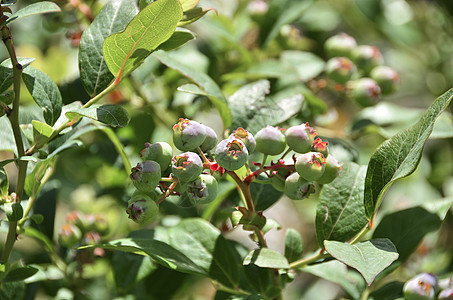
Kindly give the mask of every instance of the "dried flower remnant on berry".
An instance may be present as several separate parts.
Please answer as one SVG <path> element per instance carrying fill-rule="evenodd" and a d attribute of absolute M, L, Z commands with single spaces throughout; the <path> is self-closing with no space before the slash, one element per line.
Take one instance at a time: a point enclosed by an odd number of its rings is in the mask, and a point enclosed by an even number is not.
<path fill-rule="evenodd" d="M 238 139 L 225 139 L 220 142 L 217 146 L 215 152 L 215 157 L 217 164 L 227 170 L 236 170 L 240 168 L 247 162 L 248 156 L 248 151 L 246 147 L 242 141 Z"/>

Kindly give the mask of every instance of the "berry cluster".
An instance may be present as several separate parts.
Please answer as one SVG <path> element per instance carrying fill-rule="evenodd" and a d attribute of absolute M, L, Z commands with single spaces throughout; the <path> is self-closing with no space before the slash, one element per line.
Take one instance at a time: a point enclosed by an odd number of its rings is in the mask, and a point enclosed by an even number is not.
<path fill-rule="evenodd" d="M 427 273 L 421 273 L 412 278 L 405 283 L 403 289 L 404 299 L 409 300 L 435 300 L 433 299 L 444 300 L 453 299 L 453 278 L 446 278 L 439 281 L 437 277 L 433 274 Z"/>
<path fill-rule="evenodd" d="M 216 132 L 210 127 L 189 119 L 181 119 L 173 127 L 173 144 L 184 153 L 173 155 L 172 146 L 165 142 L 147 143 L 140 154 L 142 161 L 132 168 L 130 176 L 137 191 L 133 194 L 128 203 L 127 213 L 131 219 L 140 224 L 146 224 L 156 219 L 158 212 L 158 205 L 170 195 L 185 195 L 194 205 L 208 203 L 216 198 L 218 188 L 217 179 L 226 172 L 245 185 L 249 184 L 261 174 L 265 174 L 274 188 L 284 193 L 290 198 L 296 200 L 305 198 L 315 191 L 315 180 L 320 184 L 328 184 L 337 177 L 341 169 L 337 160 L 328 154 L 327 143 L 316 137 L 316 132 L 307 123 L 291 127 L 286 130 L 277 127 L 267 126 L 258 131 L 255 136 L 243 128 L 236 129 L 226 138 L 218 142 Z M 253 166 L 248 165 L 249 155 L 256 151 L 264 154 L 263 164 L 253 162 Z M 235 172 L 247 164 L 248 174 L 243 178 L 239 178 Z M 266 166 L 267 155 L 279 155 L 283 153 L 282 157 Z M 286 164 L 283 159 L 290 151 L 294 152 L 292 164 Z"/>
<path fill-rule="evenodd" d="M 381 95 L 388 95 L 393 93 L 397 90 L 400 80 L 396 71 L 389 67 L 383 65 L 383 56 L 377 47 L 368 45 L 358 45 L 354 38 L 344 33 L 340 33 L 327 39 L 324 45 L 326 53 L 331 57 L 327 62 L 325 71 L 329 79 L 340 85 L 344 85 L 347 94 L 361 106 L 370 106 L 376 104 Z"/>
<path fill-rule="evenodd" d="M 60 245 L 69 248 L 71 248 L 77 245 L 98 244 L 103 236 L 107 234 L 109 230 L 109 226 L 107 221 L 101 214 L 82 214 L 76 211 L 74 211 L 66 215 L 66 222 L 61 229 L 58 236 Z"/>

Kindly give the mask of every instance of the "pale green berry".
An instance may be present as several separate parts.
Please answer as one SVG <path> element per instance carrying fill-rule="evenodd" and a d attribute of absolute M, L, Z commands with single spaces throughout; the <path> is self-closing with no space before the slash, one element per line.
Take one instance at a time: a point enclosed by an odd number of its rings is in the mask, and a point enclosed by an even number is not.
<path fill-rule="evenodd" d="M 235 138 L 241 140 L 245 145 L 247 149 L 249 154 L 253 153 L 255 151 L 256 147 L 256 142 L 254 136 L 248 131 L 247 130 L 240 127 L 240 128 L 237 129 L 233 131 L 233 133 L 228 137 L 231 138 Z"/>
<path fill-rule="evenodd" d="M 376 81 L 380 87 L 383 95 L 388 95 L 393 93 L 399 88 L 400 79 L 397 72 L 393 69 L 389 67 L 385 66 L 378 66 L 374 67 L 370 73 L 370 77 Z"/>
<path fill-rule="evenodd" d="M 426 273 L 421 273 L 406 282 L 403 287 L 404 299 L 407 300 L 430 300 L 435 299 L 436 290 L 438 286 L 437 279 L 434 275 Z"/>
<path fill-rule="evenodd" d="M 178 123 L 173 126 L 173 140 L 175 147 L 183 151 L 189 151 L 194 150 L 201 146 L 204 141 L 206 137 L 206 133 L 205 126 L 195 121 L 190 120 L 186 119 L 180 118 Z"/>
<path fill-rule="evenodd" d="M 296 159 L 295 167 L 298 174 L 303 178 L 308 181 L 314 181 L 319 179 L 323 175 L 325 168 L 326 160 L 322 154 L 318 152 L 309 152 L 301 155 Z"/>
<path fill-rule="evenodd" d="M 76 225 L 72 224 L 64 224 L 61 229 L 59 233 L 58 238 L 60 245 L 61 245 L 67 248 L 71 248 L 79 243 L 82 237 L 82 233 L 81 231 Z"/>
<path fill-rule="evenodd" d="M 170 166 L 171 160 L 173 156 L 173 152 L 172 148 L 168 143 L 164 142 L 157 142 L 155 143 L 145 143 L 145 148 L 140 152 L 140 156 L 143 161 L 151 160 L 157 162 L 160 166 L 162 173 Z"/>
<path fill-rule="evenodd" d="M 339 56 L 351 57 L 352 50 L 356 48 L 357 44 L 356 40 L 352 37 L 344 33 L 340 33 L 329 38 L 325 41 L 324 46 L 325 50 L 330 57 Z"/>
<path fill-rule="evenodd" d="M 200 149 L 204 152 L 206 152 L 214 148 L 217 144 L 217 142 L 218 138 L 216 133 L 211 127 L 204 125 L 202 125 L 206 127 L 205 128 L 206 137 L 204 141 L 200 146 Z"/>
<path fill-rule="evenodd" d="M 316 181 L 320 184 L 327 184 L 331 182 L 337 177 L 338 177 L 342 168 L 341 167 L 338 161 L 331 155 L 329 155 L 326 159 L 325 169 L 323 175 Z"/>
<path fill-rule="evenodd" d="M 381 53 L 378 48 L 374 46 L 364 45 L 360 45 L 353 50 L 351 54 L 352 55 L 352 59 L 359 70 L 363 72 L 364 74 L 368 74 L 373 68 L 383 63 L 383 58 Z"/>
<path fill-rule="evenodd" d="M 307 123 L 299 125 L 293 126 L 287 129 L 285 133 L 286 138 L 286 142 L 291 150 L 298 153 L 306 153 L 310 151 L 314 140 L 317 134 L 315 130 Z"/>
<path fill-rule="evenodd" d="M 285 181 L 285 185 L 284 192 L 290 199 L 295 200 L 300 200 L 306 198 L 311 194 L 315 192 L 315 188 L 313 183 L 308 181 L 304 179 L 296 172 L 288 176 Z"/>
<path fill-rule="evenodd" d="M 219 166 L 231 171 L 236 170 L 244 166 L 247 161 L 248 157 L 248 151 L 246 147 L 242 141 L 238 139 L 223 139 L 217 146 L 215 152 L 215 159 Z"/>
<path fill-rule="evenodd" d="M 148 196 L 143 194 L 137 194 L 132 196 L 128 203 L 128 207 L 126 211 L 130 219 L 137 223 L 142 225 L 147 224 L 153 221 L 157 218 L 159 210 L 157 205 L 155 201 Z"/>
<path fill-rule="evenodd" d="M 175 178 L 179 179 L 180 182 L 189 182 L 195 180 L 201 173 L 203 169 L 203 164 L 200 158 L 196 153 L 192 152 L 186 152 L 181 154 L 174 156 L 172 160 L 172 173 Z"/>
<path fill-rule="evenodd" d="M 290 170 L 283 168 L 279 168 L 277 171 L 273 172 L 273 176 L 270 179 L 272 186 L 278 191 L 283 192 L 285 189 L 285 181 L 288 175 L 289 177 L 290 173 Z"/>
<path fill-rule="evenodd" d="M 327 61 L 326 66 L 326 73 L 328 77 L 338 83 L 343 84 L 350 80 L 353 77 L 357 70 L 354 64 L 349 58 L 343 57 L 334 57 Z"/>
<path fill-rule="evenodd" d="M 256 146 L 256 150 L 264 154 L 271 155 L 277 155 L 283 152 L 286 147 L 285 136 L 280 128 L 271 126 L 268 125 L 257 132 L 255 136 Z"/>
<path fill-rule="evenodd" d="M 146 193 L 150 193 L 154 191 L 158 184 L 161 178 L 161 170 L 160 166 L 157 162 L 153 161 L 146 161 L 142 163 L 138 163 L 136 167 L 132 168 L 130 176 L 135 187 L 140 191 Z"/>
<path fill-rule="evenodd" d="M 351 87 L 350 96 L 360 105 L 364 107 L 373 106 L 378 102 L 381 95 L 381 90 L 377 82 L 370 78 L 365 77 L 351 82 Z"/>
<path fill-rule="evenodd" d="M 197 204 L 205 204 L 210 202 L 216 198 L 218 190 L 218 186 L 217 181 L 213 176 L 206 174 L 201 174 L 197 179 L 187 184 L 187 194 L 192 203 Z"/>

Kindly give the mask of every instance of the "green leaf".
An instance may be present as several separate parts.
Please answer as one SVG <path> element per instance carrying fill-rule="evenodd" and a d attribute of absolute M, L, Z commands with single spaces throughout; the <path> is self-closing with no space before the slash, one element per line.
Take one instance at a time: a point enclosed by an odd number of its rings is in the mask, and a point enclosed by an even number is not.
<path fill-rule="evenodd" d="M 202 17 L 208 12 L 215 9 L 210 8 L 194 7 L 194 8 L 184 11 L 182 19 L 178 22 L 177 26 L 184 26 L 192 23 L 196 21 Z"/>
<path fill-rule="evenodd" d="M 122 106 L 110 104 L 103 105 L 94 105 L 88 108 L 82 108 L 75 110 L 66 112 L 65 114 L 68 119 L 73 119 L 81 117 L 87 117 L 113 127 L 126 127 L 130 120 L 130 117 L 126 110 Z"/>
<path fill-rule="evenodd" d="M 43 110 L 43 115 L 45 120 L 47 124 L 52 125 L 54 124 L 60 115 L 62 106 L 62 98 L 59 90 L 56 84 L 43 72 L 35 68 L 30 66 L 23 71 L 22 77 L 27 88 L 34 100 Z"/>
<path fill-rule="evenodd" d="M 208 273 L 209 277 L 225 286 L 233 288 L 237 288 L 240 279 L 239 272 L 239 262 L 235 261 L 235 255 L 232 248 L 225 238 L 220 234 L 218 229 L 208 222 L 202 219 L 185 219 L 176 226 L 169 229 L 169 241 L 170 245 L 182 252 L 196 264 Z"/>
<path fill-rule="evenodd" d="M 172 36 L 158 47 L 159 50 L 169 51 L 177 48 L 183 45 L 189 41 L 196 38 L 196 35 L 191 31 L 187 29 L 183 28 L 176 28 L 176 29 Z"/>
<path fill-rule="evenodd" d="M 5 282 L 22 281 L 27 278 L 32 276 L 38 272 L 38 268 L 37 270 L 36 268 L 29 266 L 25 267 L 22 267 L 11 270 L 2 281 Z"/>
<path fill-rule="evenodd" d="M 33 15 L 40 14 L 56 12 L 61 12 L 61 10 L 59 6 L 53 2 L 46 1 L 42 1 L 40 2 L 34 3 L 27 6 L 23 8 L 16 12 L 7 19 L 6 24 L 10 23 L 21 18 Z"/>
<path fill-rule="evenodd" d="M 135 287 L 137 283 L 153 272 L 157 267 L 153 262 L 150 257 L 137 255 L 131 253 L 116 251 L 112 257 L 112 266 L 115 282 L 116 288 L 120 293 L 124 293 L 129 291 Z"/>
<path fill-rule="evenodd" d="M 105 39 L 103 46 L 103 52 L 106 63 L 114 76 L 119 78 L 123 75 L 127 74 L 139 66 L 147 56 L 161 44 L 171 37 L 175 30 L 178 22 L 182 17 L 182 10 L 181 6 L 177 0 L 159 0 L 148 5 L 133 18 L 123 32 L 113 34 Z"/>
<path fill-rule="evenodd" d="M 52 127 L 45 123 L 36 120 L 32 120 L 33 130 L 33 139 L 36 144 L 42 144 L 48 141 L 53 133 L 54 131 Z"/>
<path fill-rule="evenodd" d="M 281 60 L 296 69 L 296 73 L 301 81 L 306 82 L 312 79 L 317 76 L 324 71 L 324 67 L 325 63 L 321 58 L 310 52 L 298 51 L 290 50 L 282 52 L 281 56 Z"/>
<path fill-rule="evenodd" d="M 283 193 L 278 191 L 269 184 L 262 184 L 253 182 L 250 186 L 250 191 L 253 196 L 253 200 L 255 205 L 255 209 L 258 211 L 264 211 L 278 201 Z"/>
<path fill-rule="evenodd" d="M 351 162 L 343 164 L 343 166 L 339 176 L 331 183 L 323 186 L 319 198 L 316 216 L 316 231 L 318 243 L 322 248 L 324 240 L 347 241 L 353 237 L 366 225 L 367 221 L 363 204 L 363 199 L 364 183 L 366 171 L 366 166 L 361 166 Z"/>
<path fill-rule="evenodd" d="M 339 285 L 354 299 L 359 299 L 365 287 L 365 283 L 363 279 L 357 272 L 348 270 L 347 266 L 339 261 L 334 260 L 328 262 L 304 267 L 300 269 L 300 271 L 312 274 L 319 277 L 324 279 L 335 283 Z"/>
<path fill-rule="evenodd" d="M 0 167 L 0 195 L 2 198 L 6 198 L 8 195 L 9 181 L 6 173 L 3 167 Z"/>
<path fill-rule="evenodd" d="M 104 40 L 112 34 L 123 30 L 127 25 L 138 13 L 138 9 L 134 1 L 126 0 L 112 0 L 105 5 L 87 29 L 83 33 L 80 41 L 79 54 L 79 61 L 80 77 L 84 87 L 88 94 L 93 96 L 105 89 L 114 78 L 108 68 L 103 56 L 102 49 Z"/>
<path fill-rule="evenodd" d="M 367 173 L 365 181 L 365 186 L 364 203 L 367 216 L 371 221 L 375 213 L 381 202 L 385 192 L 390 186 L 396 180 L 407 176 L 414 172 L 419 163 L 425 143 L 432 131 L 436 120 L 449 104 L 453 95 L 453 89 L 451 89 L 435 100 L 422 117 L 415 125 L 400 132 L 393 137 L 382 144 L 372 156 L 368 165 Z"/>
<path fill-rule="evenodd" d="M 227 101 L 224 96 L 218 85 L 214 81 L 214 80 L 207 75 L 198 71 L 187 65 L 175 59 L 169 54 L 163 51 L 157 51 L 153 53 L 154 57 L 158 59 L 164 64 L 168 67 L 176 70 L 186 77 L 190 79 L 198 85 L 208 96 L 208 97 L 216 107 L 222 119 L 225 128 L 229 128 L 232 121 L 232 117 L 230 109 L 228 107 Z"/>
<path fill-rule="evenodd" d="M 25 182 L 25 191 L 27 195 L 31 195 L 36 196 L 40 190 L 42 186 L 42 182 L 41 181 L 45 174 L 49 172 L 53 172 L 53 169 L 56 163 L 57 157 L 51 156 L 41 161 L 34 167 L 33 171 L 27 174 Z"/>
<path fill-rule="evenodd" d="M 441 221 L 437 215 L 428 211 L 421 207 L 415 207 L 395 212 L 384 216 L 373 234 L 373 238 L 387 238 L 391 240 L 400 254 L 399 261 L 405 261 L 415 250 L 425 235 L 430 232 L 437 230 L 441 225 Z"/>
<path fill-rule="evenodd" d="M 256 249 L 251 251 L 244 259 L 243 264 L 246 265 L 253 264 L 259 267 L 265 268 L 286 269 L 290 269 L 287 259 L 283 255 L 276 251 L 268 248 L 262 248 Z"/>
<path fill-rule="evenodd" d="M 0 299 L 14 300 L 15 299 L 25 299 L 25 283 L 22 281 L 14 281 L 12 282 L 5 282 L 0 290 Z"/>
<path fill-rule="evenodd" d="M 181 0 L 179 1 L 181 5 L 184 12 L 194 8 L 198 4 L 200 0 Z"/>
<path fill-rule="evenodd" d="M 404 282 L 402 282 L 392 281 L 374 291 L 370 294 L 368 299 L 371 300 L 392 299 L 403 299 L 404 296 L 403 293 Z"/>
<path fill-rule="evenodd" d="M 365 279 L 368 285 L 370 286 L 376 276 L 398 258 L 399 256 L 395 247 L 389 239 L 374 239 L 372 240 L 358 243 L 353 245 L 335 241 L 325 241 L 324 244 L 326 251 L 336 259 L 359 271 Z"/>
<path fill-rule="evenodd" d="M 294 230 L 296 229 L 289 228 L 286 233 L 285 240 L 285 249 L 284 254 L 288 261 L 290 263 L 300 259 L 303 251 L 303 241 L 301 236 L 298 231 Z"/>
<path fill-rule="evenodd" d="M 11 61 L 10 59 L 5 59 L 0 65 L 0 93 L 2 93 L 6 91 L 13 83 L 13 71 Z M 19 63 L 21 64 L 22 68 L 25 68 L 32 63 L 35 59 L 36 58 L 18 58 Z"/>

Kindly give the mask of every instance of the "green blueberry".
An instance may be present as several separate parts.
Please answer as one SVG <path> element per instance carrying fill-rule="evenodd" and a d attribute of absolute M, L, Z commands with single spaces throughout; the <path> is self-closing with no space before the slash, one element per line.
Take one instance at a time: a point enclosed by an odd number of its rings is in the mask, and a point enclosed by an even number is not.
<path fill-rule="evenodd" d="M 175 145 L 179 150 L 186 151 L 191 151 L 197 149 L 203 143 L 206 138 L 206 127 L 198 122 L 186 119 L 180 118 L 178 123 L 173 126 L 173 141 Z"/>
<path fill-rule="evenodd" d="M 153 193 L 158 184 L 161 178 L 161 169 L 159 164 L 154 161 L 149 160 L 142 163 L 138 163 L 136 167 L 132 168 L 130 176 L 135 187 L 140 191 L 146 193 Z"/>
<path fill-rule="evenodd" d="M 176 178 L 181 182 L 186 183 L 195 180 L 201 173 L 203 169 L 203 164 L 200 158 L 196 153 L 192 152 L 187 152 L 174 156 L 172 160 L 172 175 Z"/>
<path fill-rule="evenodd" d="M 202 125 L 206 127 L 205 128 L 206 137 L 204 141 L 200 146 L 201 150 L 204 152 L 206 152 L 214 148 L 217 144 L 217 142 L 218 138 L 216 133 L 211 127 L 204 125 Z"/>
<path fill-rule="evenodd" d="M 284 192 L 290 199 L 295 200 L 300 200 L 306 198 L 311 194 L 315 192 L 314 184 L 304 179 L 296 172 L 288 176 L 285 181 L 285 185 Z"/>
<path fill-rule="evenodd" d="M 307 123 L 299 125 L 293 126 L 287 129 L 285 133 L 286 138 L 286 142 L 291 150 L 298 153 L 306 153 L 310 151 L 314 140 L 317 134 L 315 130 Z"/>
<path fill-rule="evenodd" d="M 159 210 L 157 205 L 155 201 L 148 196 L 143 194 L 134 194 L 128 203 L 128 206 L 126 211 L 130 219 L 137 223 L 142 225 L 150 223 L 156 219 L 158 215 Z"/>
<path fill-rule="evenodd" d="M 58 238 L 60 245 L 65 246 L 63 247 L 69 248 L 73 247 L 79 243 L 82 237 L 82 233 L 81 231 L 76 225 L 72 224 L 64 224 L 61 229 L 58 235 Z"/>
<path fill-rule="evenodd" d="M 338 161 L 331 155 L 329 155 L 326 159 L 325 169 L 323 175 L 316 181 L 320 184 L 327 184 L 331 182 L 337 177 L 338 177 L 342 168 L 341 167 Z"/>
<path fill-rule="evenodd" d="M 285 182 L 286 178 L 290 175 L 291 171 L 287 169 L 283 168 L 279 168 L 277 171 L 273 172 L 273 176 L 270 179 L 272 186 L 278 191 L 283 192 L 285 189 Z"/>
<path fill-rule="evenodd" d="M 388 95 L 393 93 L 399 88 L 400 79 L 397 72 L 393 69 L 389 67 L 385 66 L 378 66 L 374 67 L 370 73 L 370 77 L 375 80 L 381 89 L 382 95 Z"/>
<path fill-rule="evenodd" d="M 268 125 L 257 132 L 255 136 L 256 146 L 256 150 L 264 154 L 271 155 L 277 155 L 283 152 L 286 147 L 285 136 L 280 128 L 271 126 Z"/>
<path fill-rule="evenodd" d="M 322 154 L 318 152 L 309 152 L 300 155 L 296 160 L 295 167 L 298 174 L 304 179 L 308 181 L 314 181 L 319 179 L 323 175 L 325 168 L 326 160 Z"/>
<path fill-rule="evenodd" d="M 197 204 L 205 204 L 210 202 L 216 198 L 218 190 L 218 186 L 217 181 L 213 176 L 206 174 L 201 174 L 197 179 L 187 184 L 187 194 L 192 203 Z"/>
<path fill-rule="evenodd" d="M 173 157 L 173 152 L 172 148 L 168 143 L 164 142 L 157 142 L 155 143 L 145 143 L 145 148 L 140 152 L 140 156 L 143 162 L 149 160 L 157 162 L 160 166 L 162 173 L 170 166 L 172 157 Z"/>
<path fill-rule="evenodd" d="M 344 33 L 340 33 L 329 38 L 325 41 L 324 46 L 326 53 L 331 57 L 339 56 L 344 57 L 351 57 L 352 50 L 356 48 L 357 44 L 356 40 L 352 37 Z"/>
<path fill-rule="evenodd" d="M 333 57 L 327 61 L 326 66 L 326 72 L 328 77 L 332 80 L 338 83 L 343 84 L 350 80 L 353 77 L 357 70 L 355 65 L 349 58 L 345 57 Z"/>
<path fill-rule="evenodd" d="M 406 282 L 403 287 L 404 299 L 407 300 L 430 300 L 435 299 L 435 296 L 438 285 L 436 276 L 428 273 L 421 273 Z"/>
<path fill-rule="evenodd" d="M 448 288 L 441 291 L 438 296 L 438 300 L 452 300 L 453 298 L 453 288 Z"/>
<path fill-rule="evenodd" d="M 228 137 L 231 138 L 235 138 L 241 140 L 245 145 L 247 149 L 249 154 L 253 153 L 255 151 L 256 147 L 256 142 L 254 137 L 250 132 L 240 127 L 238 129 L 234 130 L 232 134 Z"/>
<path fill-rule="evenodd" d="M 353 50 L 351 54 L 352 55 L 352 59 L 359 71 L 363 72 L 364 74 L 368 74 L 373 68 L 383 63 L 383 58 L 381 53 L 378 48 L 374 46 L 364 45 L 360 45 Z"/>
<path fill-rule="evenodd" d="M 355 102 L 364 107 L 371 106 L 375 105 L 378 102 L 381 95 L 381 90 L 378 84 L 374 80 L 370 78 L 365 77 L 354 81 L 351 84 L 350 96 Z"/>
<path fill-rule="evenodd" d="M 215 150 L 215 159 L 219 166 L 231 171 L 236 170 L 244 166 L 247 161 L 248 157 L 248 151 L 246 147 L 242 141 L 238 139 L 232 139 L 228 138 L 221 141 L 217 146 Z"/>

